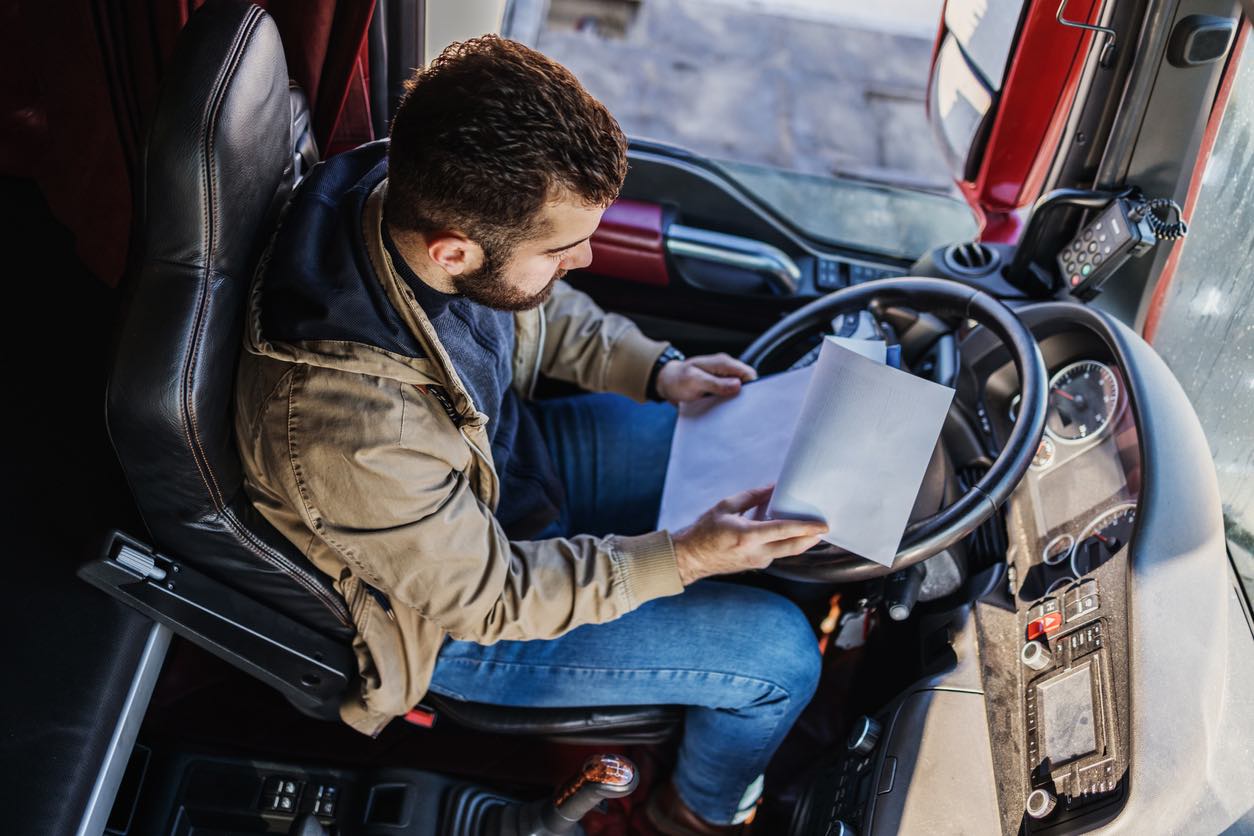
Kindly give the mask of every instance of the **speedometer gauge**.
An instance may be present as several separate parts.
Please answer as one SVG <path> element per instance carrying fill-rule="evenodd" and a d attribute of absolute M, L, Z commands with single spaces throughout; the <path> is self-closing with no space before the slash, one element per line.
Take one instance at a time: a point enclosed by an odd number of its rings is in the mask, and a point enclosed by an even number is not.
<path fill-rule="evenodd" d="M 1049 387 L 1049 409 L 1046 426 L 1051 435 L 1062 441 L 1075 442 L 1094 437 L 1106 429 L 1119 403 L 1119 387 L 1117 379 L 1109 367 L 1099 362 L 1086 360 L 1074 363 L 1061 370 L 1051 379 Z"/>

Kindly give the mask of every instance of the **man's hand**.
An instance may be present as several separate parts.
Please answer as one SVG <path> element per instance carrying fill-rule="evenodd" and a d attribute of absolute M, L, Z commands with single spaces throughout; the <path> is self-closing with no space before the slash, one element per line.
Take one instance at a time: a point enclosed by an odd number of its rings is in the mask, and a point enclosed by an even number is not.
<path fill-rule="evenodd" d="M 664 366 L 658 373 L 655 385 L 658 394 L 666 400 L 674 404 L 695 400 L 706 395 L 728 396 L 738 394 L 742 381 L 749 381 L 758 377 L 754 369 L 724 353 L 687 358 L 683 360 L 674 360 Z"/>
<path fill-rule="evenodd" d="M 739 493 L 720 502 L 691 525 L 672 535 L 682 582 L 686 586 L 704 577 L 766 567 L 776 558 L 798 554 L 816 545 L 828 528 L 823 522 L 787 520 L 757 521 L 741 515 L 769 500 L 773 485 Z"/>

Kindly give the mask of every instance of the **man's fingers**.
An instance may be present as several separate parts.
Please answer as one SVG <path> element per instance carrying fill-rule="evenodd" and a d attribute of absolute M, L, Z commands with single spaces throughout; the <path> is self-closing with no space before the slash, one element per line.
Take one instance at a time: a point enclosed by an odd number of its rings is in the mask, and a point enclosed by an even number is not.
<path fill-rule="evenodd" d="M 763 548 L 763 554 L 771 560 L 801 554 L 821 542 L 821 538 L 817 536 L 802 536 L 776 541 Z"/>
<path fill-rule="evenodd" d="M 800 537 L 818 537 L 828 531 L 828 526 L 821 521 L 799 520 L 768 520 L 764 521 L 749 521 L 746 532 L 762 543 L 770 543 Z"/>
<path fill-rule="evenodd" d="M 737 493 L 722 500 L 715 506 L 716 510 L 724 513 L 739 514 L 760 505 L 768 499 L 773 489 L 773 484 L 762 487 L 751 489 Z"/>
<path fill-rule="evenodd" d="M 731 376 L 743 381 L 748 381 L 756 379 L 757 373 L 752 367 L 728 355 L 720 353 L 719 354 L 696 357 L 692 361 L 694 365 L 717 376 Z"/>
<path fill-rule="evenodd" d="M 733 395 L 739 392 L 741 381 L 738 377 L 718 377 L 694 365 L 690 370 L 691 377 L 703 393 L 721 396 Z"/>

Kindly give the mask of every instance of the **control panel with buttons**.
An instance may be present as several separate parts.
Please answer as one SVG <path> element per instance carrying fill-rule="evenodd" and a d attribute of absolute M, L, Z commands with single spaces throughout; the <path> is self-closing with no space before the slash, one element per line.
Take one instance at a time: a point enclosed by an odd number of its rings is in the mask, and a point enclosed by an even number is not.
<path fill-rule="evenodd" d="M 1064 596 L 1064 613 L 1067 623 L 1074 622 L 1097 610 L 1100 602 L 1096 580 L 1086 580 L 1077 586 L 1067 590 Z"/>
<path fill-rule="evenodd" d="M 833 291 L 851 284 L 856 284 L 880 278 L 903 276 L 904 272 L 899 269 L 877 265 L 826 258 L 817 258 L 815 266 L 815 286 L 822 291 Z"/>
<path fill-rule="evenodd" d="M 1051 595 L 1040 600 L 1029 609 L 1027 614 L 1026 637 L 1028 641 L 1051 637 L 1063 628 L 1079 622 L 1097 611 L 1100 605 L 1100 599 L 1097 580 L 1089 579 L 1068 588 L 1059 595 Z"/>
<path fill-rule="evenodd" d="M 1152 249 L 1157 239 L 1145 219 L 1135 220 L 1130 216 L 1132 205 L 1125 199 L 1115 199 L 1065 247 L 1058 253 L 1056 261 L 1061 275 L 1072 293 L 1084 299 L 1091 298 L 1105 281 L 1129 258 L 1140 256 Z"/>
<path fill-rule="evenodd" d="M 892 792 L 896 774 L 896 758 L 886 757 L 876 778 L 876 753 L 883 730 L 880 721 L 865 715 L 855 721 L 847 736 L 844 755 L 833 764 L 815 773 L 796 811 L 798 817 L 790 832 L 797 833 L 853 836 L 864 828 L 867 806 L 872 796 Z"/>
<path fill-rule="evenodd" d="M 1104 641 L 1105 621 L 1096 617 L 1073 628 L 1069 625 L 1079 617 L 1067 619 L 1068 629 L 1054 636 L 1027 640 L 1020 655 L 1024 668 L 1024 711 L 1029 792 L 1026 809 L 1029 818 L 1045 825 L 1061 814 L 1105 797 L 1116 790 L 1121 753 L 1114 714 L 1114 682 Z M 1097 590 L 1086 583 L 1063 594 L 1064 608 L 1073 605 L 1087 613 L 1097 608 L 1084 602 L 1097 600 Z"/>
<path fill-rule="evenodd" d="M 307 813 L 334 819 L 337 810 L 338 789 L 334 784 L 302 780 L 294 776 L 270 775 L 263 779 L 258 807 L 264 811 L 293 815 Z"/>

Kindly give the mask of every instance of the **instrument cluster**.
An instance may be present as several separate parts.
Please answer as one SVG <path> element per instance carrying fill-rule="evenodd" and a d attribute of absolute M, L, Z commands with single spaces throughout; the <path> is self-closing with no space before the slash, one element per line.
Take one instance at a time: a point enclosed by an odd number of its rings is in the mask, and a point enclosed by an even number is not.
<path fill-rule="evenodd" d="M 1018 563 L 1024 571 L 1019 592 L 1020 600 L 1030 600 L 1077 583 L 1128 543 L 1135 521 L 1139 472 L 1136 439 L 1123 379 L 1117 367 L 1096 359 L 1082 357 L 1053 368 L 1049 383 L 1046 428 L 1031 467 L 1017 492 L 1016 515 L 1031 555 Z M 1003 414 L 1011 424 L 1015 420 L 1020 397 L 1015 393 Z"/>

